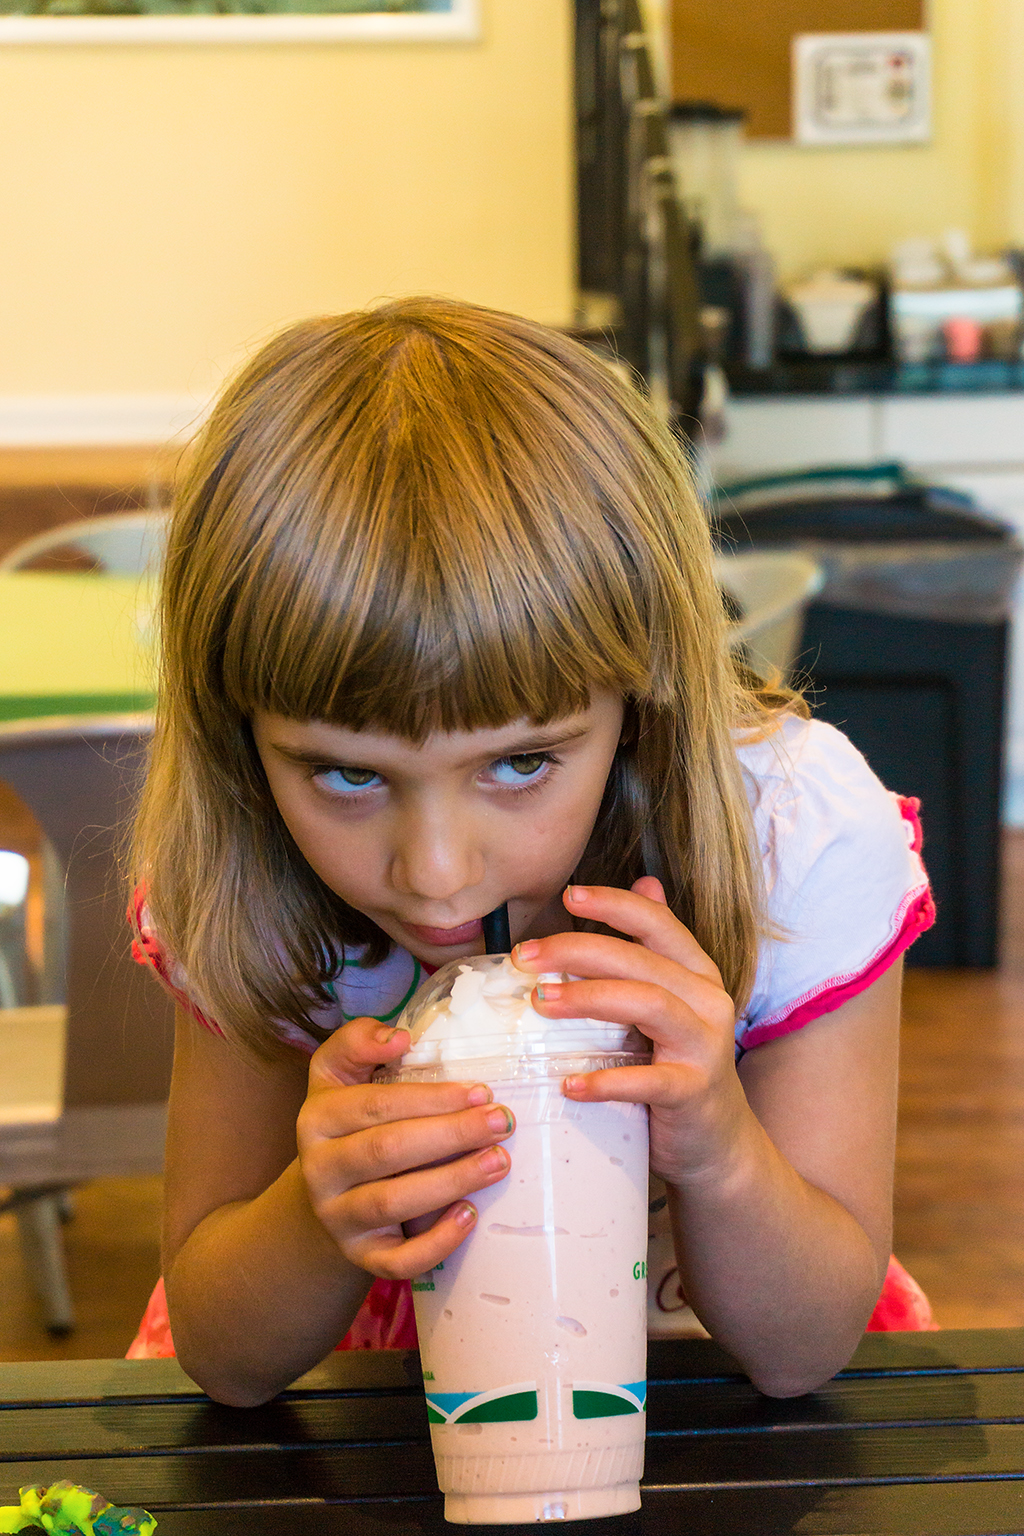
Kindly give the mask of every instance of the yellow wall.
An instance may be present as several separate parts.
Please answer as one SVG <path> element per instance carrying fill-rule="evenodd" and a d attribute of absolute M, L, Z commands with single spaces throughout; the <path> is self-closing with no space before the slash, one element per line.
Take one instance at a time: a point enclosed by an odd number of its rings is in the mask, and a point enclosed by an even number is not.
<path fill-rule="evenodd" d="M 481 42 L 418 44 L 23 46 L 0 49 L 0 395 L 165 392 L 204 397 L 252 343 L 295 316 L 360 306 L 381 296 L 413 291 L 445 292 L 560 323 L 571 315 L 574 285 L 570 0 L 484 0 L 484 36 Z"/>
<path fill-rule="evenodd" d="M 935 235 L 953 224 L 966 227 L 981 248 L 1024 237 L 1024 0 L 931 0 L 934 53 L 934 136 L 929 145 L 868 148 L 813 148 L 782 144 L 750 144 L 742 152 L 741 202 L 761 213 L 768 241 L 786 277 L 803 273 L 817 265 L 871 263 L 884 259 L 893 241 L 915 235 Z"/>

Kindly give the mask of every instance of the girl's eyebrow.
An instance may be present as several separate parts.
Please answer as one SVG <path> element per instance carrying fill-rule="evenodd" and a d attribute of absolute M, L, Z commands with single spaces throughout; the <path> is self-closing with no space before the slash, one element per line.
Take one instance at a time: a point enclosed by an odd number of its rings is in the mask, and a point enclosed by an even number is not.
<path fill-rule="evenodd" d="M 522 755 L 563 746 L 588 734 L 591 728 L 588 723 L 571 730 L 546 731 L 542 728 L 535 728 L 529 736 L 525 735 L 508 744 L 494 748 L 484 753 L 476 753 L 465 761 L 486 760 Z M 271 740 L 269 746 L 280 756 L 295 763 L 321 767 L 345 767 L 362 766 L 362 760 L 377 755 L 372 751 L 353 750 L 350 754 L 340 754 L 337 750 L 295 747 Z"/>
<path fill-rule="evenodd" d="M 533 728 L 531 734 L 517 738 L 510 744 L 487 755 L 491 757 L 499 756 L 503 757 L 528 754 L 532 752 L 563 746 L 588 734 L 591 729 L 590 724 L 583 724 L 571 730 L 550 729 L 545 731 L 543 727 Z"/>

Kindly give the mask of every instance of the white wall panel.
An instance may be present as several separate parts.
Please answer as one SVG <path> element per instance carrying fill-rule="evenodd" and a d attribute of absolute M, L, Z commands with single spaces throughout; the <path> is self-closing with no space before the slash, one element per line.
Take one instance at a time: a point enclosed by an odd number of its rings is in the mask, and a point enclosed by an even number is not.
<path fill-rule="evenodd" d="M 728 416 L 729 428 L 725 441 L 711 452 L 711 462 L 719 478 L 832 463 L 870 463 L 876 456 L 876 403 L 866 398 L 843 400 L 826 397 L 810 396 L 795 399 L 735 398 L 730 402 Z"/>

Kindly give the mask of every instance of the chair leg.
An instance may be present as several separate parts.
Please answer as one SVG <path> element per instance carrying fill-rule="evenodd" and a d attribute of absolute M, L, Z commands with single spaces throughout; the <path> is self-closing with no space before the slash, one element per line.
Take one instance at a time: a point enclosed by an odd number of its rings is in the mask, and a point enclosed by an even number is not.
<path fill-rule="evenodd" d="M 13 1009 L 18 1007 L 21 1001 L 10 964 L 2 948 L 0 948 L 0 1008 Z"/>
<path fill-rule="evenodd" d="M 64 1336 L 74 1328 L 74 1311 L 68 1282 L 59 1210 L 59 1195 L 49 1193 L 16 1205 L 20 1241 L 27 1274 L 43 1306 L 47 1331 L 56 1336 Z"/>

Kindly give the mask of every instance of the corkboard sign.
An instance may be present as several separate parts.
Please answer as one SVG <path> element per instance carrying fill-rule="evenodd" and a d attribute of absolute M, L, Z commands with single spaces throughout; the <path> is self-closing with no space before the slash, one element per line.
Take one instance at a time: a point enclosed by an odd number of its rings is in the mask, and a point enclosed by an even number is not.
<path fill-rule="evenodd" d="M 766 0 L 671 0 L 673 99 L 677 100 L 706 100 L 747 112 L 747 136 L 754 138 L 790 138 L 792 129 L 791 94 L 791 39 L 800 33 L 913 31 L 926 28 L 925 0 Z"/>

